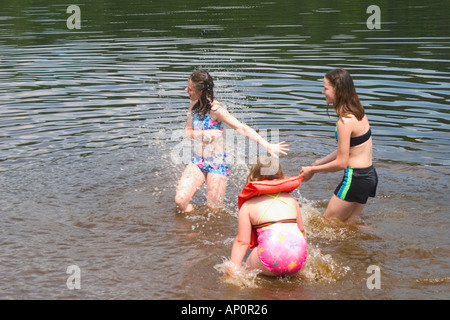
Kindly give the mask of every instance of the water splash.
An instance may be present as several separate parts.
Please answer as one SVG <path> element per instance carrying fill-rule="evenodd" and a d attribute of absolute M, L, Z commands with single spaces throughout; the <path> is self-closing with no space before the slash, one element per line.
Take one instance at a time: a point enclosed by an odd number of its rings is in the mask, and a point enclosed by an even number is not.
<path fill-rule="evenodd" d="M 344 277 L 350 269 L 350 267 L 337 262 L 331 254 L 324 254 L 320 248 L 316 246 L 309 245 L 308 250 L 308 256 L 305 264 L 300 273 L 300 278 L 306 281 L 311 282 L 322 282 L 327 283 L 336 281 Z"/>
<path fill-rule="evenodd" d="M 231 261 L 224 257 L 222 257 L 223 261 L 213 267 L 217 270 L 224 275 L 221 279 L 223 283 L 229 284 L 243 288 L 257 288 L 261 286 L 258 283 L 258 275 L 260 272 L 253 270 L 248 270 L 244 264 L 241 269 L 241 270 L 238 274 L 234 276 L 230 276 L 226 274 L 226 269 Z"/>

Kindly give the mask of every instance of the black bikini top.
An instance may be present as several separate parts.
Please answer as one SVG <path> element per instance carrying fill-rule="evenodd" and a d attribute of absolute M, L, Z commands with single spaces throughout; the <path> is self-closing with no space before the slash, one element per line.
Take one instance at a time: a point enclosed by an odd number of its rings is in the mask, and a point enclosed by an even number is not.
<path fill-rule="evenodd" d="M 367 141 L 371 136 L 371 130 L 369 127 L 369 130 L 364 134 L 360 136 L 356 137 L 351 137 L 350 140 L 350 147 L 356 146 L 361 144 Z M 337 130 L 337 126 L 335 132 L 335 136 L 336 142 L 338 139 Z"/>
<path fill-rule="evenodd" d="M 350 141 L 350 145 L 351 147 L 359 145 L 367 141 L 371 136 L 371 130 L 369 127 L 369 130 L 364 134 L 358 137 L 351 137 Z"/>

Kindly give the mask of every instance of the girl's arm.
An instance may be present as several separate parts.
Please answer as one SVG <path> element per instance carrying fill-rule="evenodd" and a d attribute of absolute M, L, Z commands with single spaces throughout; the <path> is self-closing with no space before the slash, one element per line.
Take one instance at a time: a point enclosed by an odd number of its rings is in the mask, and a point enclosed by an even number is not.
<path fill-rule="evenodd" d="M 312 178 L 315 173 L 322 172 L 333 172 L 345 169 L 347 166 L 349 157 L 350 149 L 350 142 L 351 134 L 352 130 L 349 118 L 341 118 L 338 122 L 337 126 L 338 134 L 338 146 L 337 150 L 317 162 L 311 166 L 307 167 L 303 167 L 300 172 L 300 175 L 303 176 L 303 181 L 305 182 Z"/>
<path fill-rule="evenodd" d="M 324 157 L 318 160 L 314 161 L 311 165 L 311 166 L 315 166 L 325 164 L 330 162 L 336 159 L 337 155 L 337 148 L 336 150 Z"/>
<path fill-rule="evenodd" d="M 192 109 L 196 102 L 197 101 L 191 101 L 190 104 L 189 109 L 187 114 L 187 118 L 185 126 L 185 136 L 186 138 L 195 139 L 199 137 L 199 132 L 196 132 L 193 127 L 192 124 Z"/>
<path fill-rule="evenodd" d="M 271 155 L 277 158 L 279 153 L 286 155 L 289 150 L 288 145 L 284 141 L 277 143 L 269 143 L 263 138 L 253 129 L 247 125 L 243 123 L 238 120 L 233 116 L 224 108 L 217 102 L 211 112 L 214 113 L 215 120 L 220 121 L 225 123 L 235 130 L 239 133 L 249 138 L 263 146 Z"/>
<path fill-rule="evenodd" d="M 235 239 L 232 247 L 231 258 L 231 262 L 228 268 L 227 273 L 234 275 L 239 272 L 244 258 L 250 243 L 251 239 L 251 233 L 252 227 L 249 216 L 249 213 L 245 204 L 241 208 L 239 212 L 238 225 L 238 233 Z"/>
<path fill-rule="evenodd" d="M 305 238 L 306 241 L 307 239 L 307 237 L 306 233 L 304 229 L 303 220 L 302 221 L 301 211 L 299 205 L 297 201 L 295 201 L 295 205 L 297 213 L 297 219 L 296 217 L 298 227 L 301 232 Z"/>
<path fill-rule="evenodd" d="M 196 133 L 192 125 L 192 116 L 190 112 L 189 112 L 185 126 L 185 137 L 190 139 L 194 139 L 197 137 L 198 139 L 198 133 Z"/>

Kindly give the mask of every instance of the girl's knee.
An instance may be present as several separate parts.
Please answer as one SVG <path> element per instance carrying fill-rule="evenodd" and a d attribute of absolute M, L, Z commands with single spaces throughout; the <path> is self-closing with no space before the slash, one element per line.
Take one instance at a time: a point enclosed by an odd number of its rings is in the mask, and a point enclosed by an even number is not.
<path fill-rule="evenodd" d="M 330 200 L 330 201 L 324 214 L 324 217 L 328 219 L 336 219 L 342 222 L 347 223 L 352 223 L 356 221 L 362 211 L 364 205 L 354 202 L 348 202 L 336 197 L 334 194 Z"/>
<path fill-rule="evenodd" d="M 190 201 L 185 194 L 181 192 L 177 192 L 177 193 L 175 196 L 175 203 L 178 211 L 187 211 L 190 203 Z"/>

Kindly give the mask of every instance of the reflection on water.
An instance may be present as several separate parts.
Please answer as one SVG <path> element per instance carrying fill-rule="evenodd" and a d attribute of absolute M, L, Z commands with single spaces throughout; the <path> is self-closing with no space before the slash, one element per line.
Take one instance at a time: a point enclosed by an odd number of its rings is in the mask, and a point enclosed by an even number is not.
<path fill-rule="evenodd" d="M 368 30 L 366 5 L 351 1 L 340 4 L 324 0 L 309 3 L 286 1 L 276 2 L 234 1 L 226 5 L 205 5 L 195 1 L 158 2 L 78 1 L 82 18 L 80 30 L 66 30 L 67 2 L 5 1 L 0 4 L 0 80 L 1 112 L 0 118 L 1 250 L 0 294 L 3 298 L 258 299 L 448 299 L 450 249 L 445 237 L 448 220 L 449 150 L 450 145 L 448 104 L 450 99 L 448 4 L 427 1 L 403 3 L 381 2 L 381 30 Z M 223 275 L 223 264 L 228 261 L 237 225 L 237 196 L 248 172 L 247 164 L 233 164 L 223 212 L 209 213 L 203 206 L 206 192 L 203 187 L 194 198 L 197 210 L 189 215 L 176 214 L 173 201 L 175 186 L 184 166 L 172 162 L 171 151 L 180 142 L 171 135 L 185 125 L 188 98 L 184 91 L 189 74 L 196 68 L 208 68 L 216 82 L 216 95 L 237 118 L 258 129 L 277 129 L 292 151 L 281 160 L 286 174 L 296 175 L 302 167 L 336 148 L 333 136 L 335 117 L 331 106 L 327 110 L 322 93 L 322 76 L 334 67 L 346 67 L 354 77 L 357 90 L 371 122 L 374 142 L 374 162 L 381 180 L 377 197 L 369 202 L 357 226 L 348 226 L 323 219 L 322 215 L 341 173 L 319 175 L 293 192 L 301 204 L 309 244 L 308 259 L 300 275 L 287 279 L 273 279 L 247 273 L 235 283 Z M 67 266 L 75 264 L 81 268 L 81 291 L 66 289 Z M 369 290 L 365 284 L 369 265 L 380 266 L 382 290 Z"/>

